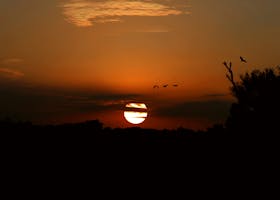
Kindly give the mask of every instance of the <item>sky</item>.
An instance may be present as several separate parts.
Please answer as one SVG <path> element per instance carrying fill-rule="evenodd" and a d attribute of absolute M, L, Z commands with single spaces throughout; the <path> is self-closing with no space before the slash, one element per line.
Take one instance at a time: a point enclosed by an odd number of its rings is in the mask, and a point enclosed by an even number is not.
<path fill-rule="evenodd" d="M 183 127 L 197 129 L 203 129 L 215 123 L 222 123 L 228 116 L 230 105 L 234 100 L 231 96 L 229 89 L 230 85 L 225 76 L 225 70 L 222 61 L 232 61 L 236 76 L 250 70 L 276 66 L 280 64 L 280 16 L 279 12 L 280 1 L 276 0 L 41 0 L 0 0 L 0 7 L 0 85 L 0 117 L 10 117 L 21 120 L 30 120 L 36 123 L 53 123 L 78 122 L 86 120 L 99 119 L 107 126 L 116 127 L 128 127 L 133 126 L 124 120 L 123 113 L 125 106 L 128 102 L 142 102 L 148 106 L 148 117 L 141 127 L 158 129 Z M 241 63 L 238 56 L 243 56 L 248 60 L 248 64 Z M 170 85 L 166 88 L 162 88 L 166 84 Z M 154 89 L 154 84 L 160 87 Z M 172 87 L 175 83 L 179 87 Z"/>

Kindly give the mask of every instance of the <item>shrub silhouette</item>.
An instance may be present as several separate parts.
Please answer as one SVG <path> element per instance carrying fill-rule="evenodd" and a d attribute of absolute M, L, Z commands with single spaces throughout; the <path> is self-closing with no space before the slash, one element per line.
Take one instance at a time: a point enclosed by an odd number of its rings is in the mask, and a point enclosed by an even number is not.
<path fill-rule="evenodd" d="M 237 102 L 232 104 L 229 118 L 227 119 L 226 126 L 231 132 L 240 133 L 246 131 L 246 133 L 255 134 L 262 133 L 260 134 L 266 133 L 267 136 L 270 133 L 275 133 L 280 132 L 279 120 L 280 108 L 280 67 L 273 68 L 269 68 L 262 71 L 258 70 L 253 71 L 240 76 L 240 82 L 235 82 L 233 78 L 233 73 L 230 66 L 224 63 L 227 68 L 229 72 L 228 78 L 232 84 L 231 91 L 233 95 L 237 100 Z"/>

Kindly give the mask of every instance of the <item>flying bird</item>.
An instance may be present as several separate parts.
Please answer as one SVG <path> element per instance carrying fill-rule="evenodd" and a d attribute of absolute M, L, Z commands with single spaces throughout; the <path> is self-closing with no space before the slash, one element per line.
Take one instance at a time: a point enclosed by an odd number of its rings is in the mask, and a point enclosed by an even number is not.
<path fill-rule="evenodd" d="M 168 86 L 168 84 L 162 86 L 165 88 L 169 87 Z"/>
<path fill-rule="evenodd" d="M 154 89 L 159 89 L 159 86 L 158 85 L 154 85 L 153 88 Z"/>
<path fill-rule="evenodd" d="M 241 55 L 240 58 L 241 62 L 247 63 L 247 62 Z"/>
<path fill-rule="evenodd" d="M 173 84 L 173 87 L 178 87 L 178 84 Z"/>

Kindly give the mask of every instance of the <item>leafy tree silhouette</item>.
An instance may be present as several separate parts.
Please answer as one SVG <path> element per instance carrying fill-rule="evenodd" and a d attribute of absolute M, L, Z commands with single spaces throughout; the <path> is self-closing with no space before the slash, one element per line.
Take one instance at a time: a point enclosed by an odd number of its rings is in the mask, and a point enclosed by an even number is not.
<path fill-rule="evenodd" d="M 233 103 L 230 111 L 230 115 L 227 120 L 226 126 L 231 132 L 238 133 L 242 133 L 246 132 L 248 136 L 249 135 L 257 135 L 268 136 L 272 136 L 273 133 L 280 133 L 279 114 L 280 116 L 280 67 L 263 69 L 263 71 L 257 70 L 245 74 L 240 76 L 240 81 L 236 82 L 234 79 L 234 75 L 232 69 L 232 65 L 225 62 L 222 64 L 224 64 L 228 71 L 227 77 L 232 84 L 231 89 L 232 95 L 237 99 L 237 103 Z"/>

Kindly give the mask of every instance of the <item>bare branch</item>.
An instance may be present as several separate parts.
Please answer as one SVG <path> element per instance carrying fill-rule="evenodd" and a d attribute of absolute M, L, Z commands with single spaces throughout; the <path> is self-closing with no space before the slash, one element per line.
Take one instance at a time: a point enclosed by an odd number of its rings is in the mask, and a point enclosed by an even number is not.
<path fill-rule="evenodd" d="M 227 79 L 232 83 L 234 90 L 238 89 L 237 88 L 236 84 L 234 80 L 234 75 L 232 69 L 232 61 L 231 63 L 230 61 L 228 66 L 227 62 L 223 62 L 223 63 L 226 68 L 228 72 L 228 74 L 226 74 Z"/>

